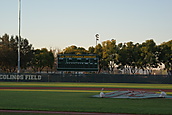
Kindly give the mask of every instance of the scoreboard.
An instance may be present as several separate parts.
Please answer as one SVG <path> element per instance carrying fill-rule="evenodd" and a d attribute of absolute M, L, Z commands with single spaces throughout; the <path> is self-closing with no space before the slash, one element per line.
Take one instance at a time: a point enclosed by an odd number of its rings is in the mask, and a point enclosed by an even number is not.
<path fill-rule="evenodd" d="M 57 70 L 62 71 L 98 71 L 98 63 L 99 59 L 98 59 L 97 55 L 93 54 L 77 55 L 71 54 L 59 54 L 57 57 Z"/>

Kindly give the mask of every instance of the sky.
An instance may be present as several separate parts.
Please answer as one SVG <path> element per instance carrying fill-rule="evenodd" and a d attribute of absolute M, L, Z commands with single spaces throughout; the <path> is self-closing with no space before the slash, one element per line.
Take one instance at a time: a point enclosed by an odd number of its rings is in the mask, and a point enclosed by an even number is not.
<path fill-rule="evenodd" d="M 131 41 L 135 43 L 141 43 L 147 40 L 152 39 L 158 44 L 172 40 L 172 0 L 21 0 L 21 37 L 28 39 L 30 44 L 32 44 L 35 49 L 46 48 L 63 49 L 69 46 L 74 45 L 78 47 L 83 47 L 87 49 L 88 47 L 96 45 L 96 40 L 95 35 L 99 34 L 99 39 L 98 43 L 102 43 L 104 41 L 114 39 L 119 43 L 123 43 Z M 18 0 L 0 0 L 0 36 L 2 36 L 6 33 L 11 36 L 11 35 L 18 36 Z"/>

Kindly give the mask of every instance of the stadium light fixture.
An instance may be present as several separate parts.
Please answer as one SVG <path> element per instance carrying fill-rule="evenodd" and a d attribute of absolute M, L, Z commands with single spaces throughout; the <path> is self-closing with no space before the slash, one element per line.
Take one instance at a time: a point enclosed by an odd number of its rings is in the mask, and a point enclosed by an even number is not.
<path fill-rule="evenodd" d="M 97 47 L 97 42 L 99 39 L 99 34 L 97 34 L 95 35 L 96 39 L 96 45 Z"/>

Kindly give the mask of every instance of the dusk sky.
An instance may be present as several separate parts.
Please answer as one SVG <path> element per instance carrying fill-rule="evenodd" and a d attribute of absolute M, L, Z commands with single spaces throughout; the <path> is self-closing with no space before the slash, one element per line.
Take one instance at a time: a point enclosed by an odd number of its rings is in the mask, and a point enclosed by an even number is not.
<path fill-rule="evenodd" d="M 172 39 L 172 0 L 21 0 L 22 8 L 21 30 L 21 34 L 22 38 L 27 38 L 34 48 L 58 48 L 63 49 L 68 46 L 75 45 L 79 47 L 83 47 L 87 49 L 88 47 L 96 45 L 95 36 L 98 33 L 100 37 L 99 43 L 107 40 L 116 39 L 118 43 L 123 43 L 131 41 L 135 43 L 141 43 L 149 39 L 153 39 L 157 44 L 168 41 Z M 0 0 L 0 36 L 2 36 L 6 33 L 11 36 L 12 35 L 18 35 L 18 0 Z"/>

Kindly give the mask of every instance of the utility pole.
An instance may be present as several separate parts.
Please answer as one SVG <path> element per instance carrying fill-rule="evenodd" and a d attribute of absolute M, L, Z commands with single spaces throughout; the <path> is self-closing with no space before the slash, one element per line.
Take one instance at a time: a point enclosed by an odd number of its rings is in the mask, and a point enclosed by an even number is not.
<path fill-rule="evenodd" d="M 17 73 L 20 73 L 20 41 L 21 37 L 20 34 L 21 20 L 21 0 L 18 0 L 18 69 Z"/>

